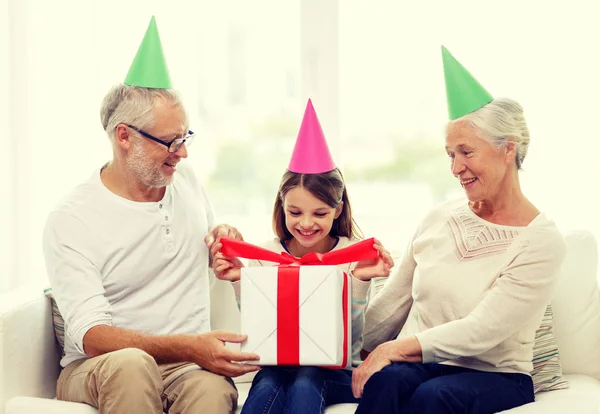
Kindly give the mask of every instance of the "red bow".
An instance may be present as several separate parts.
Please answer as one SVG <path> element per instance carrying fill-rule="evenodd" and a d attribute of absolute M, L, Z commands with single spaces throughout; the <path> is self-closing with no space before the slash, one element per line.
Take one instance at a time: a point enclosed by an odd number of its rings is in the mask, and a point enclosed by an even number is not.
<path fill-rule="evenodd" d="M 287 252 L 277 253 L 245 242 L 230 238 L 224 237 L 220 239 L 222 246 L 221 251 L 225 256 L 268 261 L 278 263 L 282 265 L 337 265 L 359 261 L 372 260 L 377 259 L 379 252 L 373 247 L 375 242 L 373 238 L 370 238 L 342 249 L 335 250 L 327 253 L 308 253 L 300 258 L 296 258 Z"/>

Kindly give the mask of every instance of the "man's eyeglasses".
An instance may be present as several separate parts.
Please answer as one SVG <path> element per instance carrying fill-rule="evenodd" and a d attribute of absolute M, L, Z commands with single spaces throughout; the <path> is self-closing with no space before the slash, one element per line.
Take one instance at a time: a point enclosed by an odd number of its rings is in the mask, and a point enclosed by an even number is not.
<path fill-rule="evenodd" d="M 124 124 L 146 138 L 166 146 L 169 153 L 174 153 L 178 151 L 181 146 L 185 143 L 187 148 L 191 145 L 195 136 L 195 133 L 189 129 L 186 136 L 181 138 L 176 138 L 171 141 L 165 141 L 155 137 L 140 129 L 128 124 Z"/>

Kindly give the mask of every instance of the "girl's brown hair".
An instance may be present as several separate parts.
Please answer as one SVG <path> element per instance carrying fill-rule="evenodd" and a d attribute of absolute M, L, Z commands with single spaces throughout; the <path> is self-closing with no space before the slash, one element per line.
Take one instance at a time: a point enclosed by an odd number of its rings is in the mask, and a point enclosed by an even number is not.
<path fill-rule="evenodd" d="M 363 235 L 352 217 L 351 208 L 346 188 L 341 171 L 337 168 L 329 172 L 314 174 L 306 174 L 287 171 L 283 175 L 274 205 L 273 216 L 273 229 L 280 240 L 288 240 L 293 237 L 286 227 L 285 218 L 285 214 L 283 208 L 283 201 L 287 193 L 293 188 L 300 187 L 305 189 L 318 199 L 332 208 L 337 208 L 343 201 L 342 211 L 338 218 L 334 220 L 331 230 L 329 234 L 334 237 L 347 237 L 351 239 L 362 239 Z"/>

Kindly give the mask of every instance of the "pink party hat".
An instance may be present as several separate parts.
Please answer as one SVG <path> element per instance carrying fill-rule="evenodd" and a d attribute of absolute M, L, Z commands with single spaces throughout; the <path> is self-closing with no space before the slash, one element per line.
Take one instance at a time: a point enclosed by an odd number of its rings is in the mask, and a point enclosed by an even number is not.
<path fill-rule="evenodd" d="M 313 174 L 328 172 L 334 170 L 336 167 L 331 155 L 322 129 L 311 100 L 309 98 L 306 108 L 303 119 L 288 168 L 289 172 Z"/>

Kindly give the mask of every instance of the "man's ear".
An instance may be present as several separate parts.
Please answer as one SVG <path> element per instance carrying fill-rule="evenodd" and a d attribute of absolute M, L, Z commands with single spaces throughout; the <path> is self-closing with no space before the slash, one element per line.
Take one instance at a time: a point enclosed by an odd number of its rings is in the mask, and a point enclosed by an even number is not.
<path fill-rule="evenodd" d="M 118 124 L 115 131 L 115 141 L 123 150 L 128 151 L 132 145 L 131 136 L 130 132 L 131 132 L 130 128 L 123 124 Z"/>

